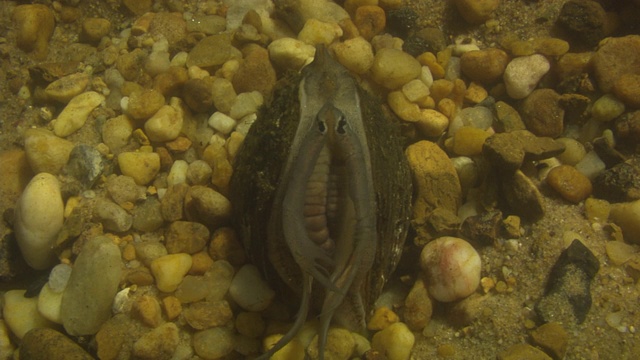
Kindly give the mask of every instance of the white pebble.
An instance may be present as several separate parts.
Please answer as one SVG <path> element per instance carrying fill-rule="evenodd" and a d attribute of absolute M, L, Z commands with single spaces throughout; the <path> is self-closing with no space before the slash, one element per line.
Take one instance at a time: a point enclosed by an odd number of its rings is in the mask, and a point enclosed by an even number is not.
<path fill-rule="evenodd" d="M 606 167 L 605 163 L 601 160 L 595 151 L 589 151 L 582 159 L 582 160 L 575 165 L 576 169 L 591 180 L 595 179 Z"/>
<path fill-rule="evenodd" d="M 257 115 L 256 113 L 252 113 L 240 119 L 235 129 L 238 132 L 245 136 L 246 136 L 250 128 L 257 119 Z"/>
<path fill-rule="evenodd" d="M 236 274 L 233 279 L 229 290 L 229 294 L 236 303 L 245 310 L 250 311 L 261 311 L 267 308 L 271 303 L 276 294 L 262 278 L 257 268 L 253 265 L 244 265 Z"/>
<path fill-rule="evenodd" d="M 145 132 L 151 141 L 164 142 L 173 140 L 177 138 L 182 130 L 183 120 L 183 115 L 182 111 L 174 106 L 168 105 L 163 105 L 154 115 L 145 122 L 144 126 Z"/>
<path fill-rule="evenodd" d="M 282 67 L 295 70 L 299 70 L 305 65 L 312 61 L 315 53 L 315 47 L 293 38 L 280 38 L 270 43 L 268 47 L 270 58 L 274 63 Z"/>
<path fill-rule="evenodd" d="M 41 290 L 38 298 L 38 302 L 37 307 L 40 314 L 45 318 L 50 321 L 60 324 L 62 323 L 62 321 L 60 313 L 63 293 L 57 293 L 52 290 L 48 284 L 45 284 Z"/>
<path fill-rule="evenodd" d="M 426 86 L 430 88 L 433 84 L 434 81 L 433 76 L 428 66 L 422 66 L 421 68 L 421 72 L 419 76 L 419 78 Z"/>
<path fill-rule="evenodd" d="M 71 266 L 67 264 L 57 264 L 51 271 L 49 275 L 48 284 L 53 292 L 62 292 L 66 286 L 72 270 Z"/>
<path fill-rule="evenodd" d="M 27 264 L 36 269 L 44 269 L 52 265 L 56 258 L 52 248 L 57 235 L 63 225 L 64 217 L 64 206 L 60 190 L 60 185 L 56 177 L 47 173 L 39 173 L 29 183 L 18 200 L 15 210 L 15 223 L 14 227 L 18 245 Z"/>
<path fill-rule="evenodd" d="M 565 147 L 565 151 L 561 154 L 556 157 L 560 160 L 564 164 L 573 166 L 579 163 L 583 159 L 586 154 L 586 151 L 584 145 L 578 141 L 574 139 L 565 137 L 556 139 L 556 141 L 562 143 Z"/>
<path fill-rule="evenodd" d="M 512 60 L 507 66 L 503 75 L 507 92 L 510 97 L 514 99 L 522 99 L 529 95 L 535 88 L 540 80 L 550 69 L 550 65 L 547 59 L 543 55 L 535 54 L 534 55 L 519 57 Z"/>
<path fill-rule="evenodd" d="M 236 121 L 232 118 L 216 110 L 211 116 L 208 121 L 209 126 L 221 133 L 227 135 L 234 129 L 236 125 Z"/>
<path fill-rule="evenodd" d="M 480 282 L 481 262 L 480 257 L 474 248 L 467 242 L 459 238 L 446 236 L 432 241 L 425 245 L 421 252 L 421 267 L 427 278 L 427 288 L 431 296 L 438 301 L 447 302 L 458 300 L 471 295 L 477 288 Z"/>
<path fill-rule="evenodd" d="M 175 160 L 172 166 L 167 177 L 167 184 L 170 186 L 183 183 L 186 183 L 187 172 L 189 165 L 185 160 Z"/>

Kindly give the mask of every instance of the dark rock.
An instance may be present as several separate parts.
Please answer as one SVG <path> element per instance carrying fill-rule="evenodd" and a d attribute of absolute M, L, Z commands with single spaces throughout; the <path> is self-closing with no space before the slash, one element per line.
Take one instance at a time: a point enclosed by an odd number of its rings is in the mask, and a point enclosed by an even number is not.
<path fill-rule="evenodd" d="M 175 185 L 170 186 L 167 190 L 161 201 L 161 209 L 163 218 L 167 221 L 174 221 L 182 219 L 184 215 L 183 212 L 183 207 L 184 199 L 189 187 L 186 183 L 180 183 Z"/>
<path fill-rule="evenodd" d="M 544 322 L 558 321 L 564 324 L 579 323 L 584 322 L 592 304 L 590 290 L 591 282 L 600 268 L 598 260 L 588 248 L 580 240 L 574 240 L 568 248 L 564 250 L 552 268 L 548 278 L 544 296 L 540 299 L 535 308 L 538 315 Z"/>
<path fill-rule="evenodd" d="M 402 7 L 398 9 L 387 11 L 386 29 L 391 35 L 396 36 L 402 38 L 406 38 L 410 32 L 414 27 L 419 16 L 414 10 L 408 7 Z"/>
<path fill-rule="evenodd" d="M 183 92 L 183 98 L 186 104 L 195 112 L 207 112 L 213 108 L 213 100 L 211 88 L 212 88 L 212 84 L 202 79 L 197 79 L 189 79 L 184 85 L 182 90 Z"/>
<path fill-rule="evenodd" d="M 590 0 L 570 0 L 564 4 L 558 17 L 557 24 L 568 32 L 573 39 L 580 42 L 589 47 L 596 46 L 600 40 L 604 39 L 604 27 L 606 20 L 606 14 L 603 8 L 598 2 Z"/>
<path fill-rule="evenodd" d="M 627 157 L 614 148 L 607 139 L 603 137 L 600 137 L 593 140 L 592 143 L 594 151 L 596 152 L 598 156 L 605 164 L 606 168 L 610 168 L 625 161 Z"/>
<path fill-rule="evenodd" d="M 593 182 L 595 196 L 611 202 L 627 202 L 640 199 L 640 159 L 636 158 L 632 158 L 611 168 L 606 170 L 597 177 Z"/>
<path fill-rule="evenodd" d="M 461 231 L 465 239 L 483 245 L 492 245 L 499 235 L 502 221 L 502 215 L 500 211 L 495 211 L 491 212 L 487 212 L 479 215 L 467 217 L 463 222 L 461 227 Z"/>
<path fill-rule="evenodd" d="M 512 174 L 503 174 L 502 181 L 502 190 L 508 206 L 514 213 L 528 220 L 534 221 L 542 217 L 545 211 L 544 208 L 543 197 L 534 183 L 525 175 L 519 169 Z"/>
<path fill-rule="evenodd" d="M 446 36 L 439 28 L 424 28 L 407 38 L 403 44 L 403 50 L 413 56 L 417 56 L 425 52 L 429 52 L 436 53 L 444 49 L 448 44 Z"/>
<path fill-rule="evenodd" d="M 79 144 L 74 147 L 69 156 L 69 159 L 62 171 L 64 175 L 71 176 L 79 181 L 85 189 L 91 188 L 102 173 L 104 169 L 104 165 L 101 153 L 90 145 L 83 144 Z"/>
<path fill-rule="evenodd" d="M 640 144 L 640 111 L 635 111 L 624 115 L 617 119 L 614 126 L 614 130 L 616 135 L 616 139 L 620 139 L 622 143 L 629 146 L 634 147 Z"/>
<path fill-rule="evenodd" d="M 23 338 L 20 348 L 20 360 L 92 360 L 93 357 L 73 341 L 61 333 L 52 329 L 44 328 L 35 328 L 26 333 Z"/>
<path fill-rule="evenodd" d="M 151 232 L 157 230 L 163 225 L 164 221 L 162 214 L 160 201 L 155 197 L 148 197 L 143 203 L 139 205 L 132 211 L 133 221 L 132 225 L 133 229 L 145 232 Z"/>
<path fill-rule="evenodd" d="M 538 137 L 526 130 L 516 130 L 506 133 L 497 133 L 486 139 L 483 148 L 483 153 L 489 161 L 502 171 L 511 172 L 519 169 L 524 160 L 543 160 L 560 154 L 565 150 L 565 146 L 548 137 Z"/>
<path fill-rule="evenodd" d="M 566 124 L 583 125 L 589 117 L 587 111 L 587 110 L 591 104 L 591 100 L 589 97 L 579 94 L 571 93 L 561 95 L 559 104 L 565 111 L 564 119 Z"/>
<path fill-rule="evenodd" d="M 564 132 L 564 110 L 560 105 L 561 96 L 552 89 L 538 89 L 533 91 L 530 95 L 525 98 L 522 104 L 522 114 L 523 120 L 528 130 L 538 136 L 558 137 Z"/>

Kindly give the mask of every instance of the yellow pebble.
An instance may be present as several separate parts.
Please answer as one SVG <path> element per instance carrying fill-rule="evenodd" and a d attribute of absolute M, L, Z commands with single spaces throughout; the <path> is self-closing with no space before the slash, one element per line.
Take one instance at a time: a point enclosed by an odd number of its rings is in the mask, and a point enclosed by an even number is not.
<path fill-rule="evenodd" d="M 366 327 L 370 330 L 382 330 L 390 325 L 399 321 L 399 317 L 392 310 L 387 307 L 383 306 L 384 307 L 377 308 L 368 323 Z"/>

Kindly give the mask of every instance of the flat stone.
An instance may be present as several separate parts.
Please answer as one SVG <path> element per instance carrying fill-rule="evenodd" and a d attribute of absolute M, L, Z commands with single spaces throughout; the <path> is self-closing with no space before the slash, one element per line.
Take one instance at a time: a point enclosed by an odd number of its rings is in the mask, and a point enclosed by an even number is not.
<path fill-rule="evenodd" d="M 232 82 L 235 90 L 239 93 L 258 91 L 265 97 L 270 96 L 276 83 L 276 72 L 269 58 L 269 51 L 259 46 L 253 46 L 240 64 L 240 66 L 233 77 Z"/>
<path fill-rule="evenodd" d="M 541 160 L 549 158 L 562 153 L 565 149 L 563 144 L 547 137 L 537 137 L 527 130 L 519 130 L 506 133 L 496 133 L 485 140 L 483 147 L 483 154 L 500 169 L 506 171 L 514 171 L 520 167 L 524 160 Z"/>
<path fill-rule="evenodd" d="M 522 108 L 522 116 L 528 130 L 538 136 L 558 137 L 564 132 L 564 117 L 565 111 L 560 105 L 561 96 L 552 89 L 539 89 L 534 91 L 523 101 Z"/>
<path fill-rule="evenodd" d="M 158 38 L 163 37 L 167 39 L 168 43 L 171 48 L 176 47 L 186 40 L 187 34 L 186 23 L 181 12 L 157 12 L 153 16 L 149 25 L 149 31 L 150 35 L 157 39 Z M 142 1 L 146 2 L 147 0 Z"/>
<path fill-rule="evenodd" d="M 553 356 L 554 359 L 564 359 L 568 347 L 569 335 L 560 322 L 550 322 L 542 325 L 530 333 L 534 343 L 544 349 Z"/>
<path fill-rule="evenodd" d="M 56 119 L 53 127 L 55 135 L 61 137 L 65 137 L 80 129 L 85 123 L 90 113 L 105 100 L 104 96 L 94 91 L 90 91 L 78 95 L 72 98 Z"/>
<path fill-rule="evenodd" d="M 498 360 L 518 360 L 522 359 L 535 360 L 551 360 L 553 359 L 542 351 L 528 344 L 522 343 L 520 344 L 513 345 L 507 349 L 501 352 L 497 356 Z"/>
<path fill-rule="evenodd" d="M 221 65 L 233 57 L 241 57 L 240 52 L 231 45 L 231 37 L 227 34 L 218 34 L 206 37 L 198 42 L 191 50 L 186 64 L 188 67 L 195 66 L 202 68 L 213 67 Z"/>
<path fill-rule="evenodd" d="M 61 317 L 65 330 L 72 335 L 94 335 L 100 327 L 111 315 L 111 306 L 120 282 L 122 267 L 121 257 L 119 247 L 113 243 L 111 238 L 104 236 L 99 236 L 86 241 L 76 260 L 70 277 L 67 286 L 64 291 L 61 308 Z"/>
<path fill-rule="evenodd" d="M 640 35 L 629 35 L 622 37 L 610 37 L 601 42 L 592 60 L 593 67 L 596 79 L 601 90 L 606 93 L 610 92 L 620 77 L 627 74 L 640 74 Z"/>
<path fill-rule="evenodd" d="M 89 75 L 82 73 L 75 73 L 60 78 L 50 83 L 44 90 L 48 98 L 61 102 L 66 104 L 73 98 L 83 92 L 89 83 Z"/>
<path fill-rule="evenodd" d="M 28 332 L 23 338 L 20 347 L 20 358 L 26 360 L 92 360 L 93 357 L 72 340 L 56 330 L 44 328 L 36 328 Z"/>
<path fill-rule="evenodd" d="M 106 184 L 106 188 L 110 196 L 117 204 L 122 205 L 127 202 L 132 203 L 142 200 L 146 197 L 146 190 L 143 186 L 137 185 L 132 177 L 121 175 L 113 176 L 108 177 Z"/>
<path fill-rule="evenodd" d="M 133 221 L 132 216 L 127 211 L 117 204 L 105 198 L 97 198 L 94 208 L 94 220 L 102 223 L 105 229 L 116 232 L 124 232 L 130 229 Z"/>

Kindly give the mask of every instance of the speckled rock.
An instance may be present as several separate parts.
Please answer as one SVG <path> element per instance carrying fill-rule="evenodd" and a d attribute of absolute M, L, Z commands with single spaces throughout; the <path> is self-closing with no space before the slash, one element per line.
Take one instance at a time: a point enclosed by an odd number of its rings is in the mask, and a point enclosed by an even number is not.
<path fill-rule="evenodd" d="M 626 202 L 614 204 L 611 205 L 610 220 L 616 224 L 622 229 L 625 241 L 632 243 L 640 244 L 640 200 L 636 200 L 632 202 Z"/>
<path fill-rule="evenodd" d="M 195 254 L 204 248 L 209 238 L 209 230 L 203 225 L 196 222 L 177 221 L 172 223 L 167 230 L 165 237 L 166 246 L 168 253 L 184 253 Z"/>
<path fill-rule="evenodd" d="M 26 360 L 90 360 L 94 358 L 72 340 L 56 330 L 45 328 L 39 328 L 30 330 L 23 338 L 20 347 L 20 358 Z"/>
<path fill-rule="evenodd" d="M 494 126 L 498 132 L 510 132 L 516 130 L 525 130 L 526 128 L 524 123 L 521 118 L 520 114 L 510 105 L 502 101 L 498 101 L 495 105 L 495 113 L 497 120 Z"/>
<path fill-rule="evenodd" d="M 149 34 L 155 38 L 163 37 L 168 40 L 168 44 L 172 48 L 180 45 L 187 38 L 186 22 L 183 17 L 183 14 L 179 12 L 159 12 L 155 13 L 149 25 Z"/>
<path fill-rule="evenodd" d="M 386 18 L 384 10 L 380 7 L 376 5 L 362 5 L 357 8 L 353 17 L 353 21 L 359 32 L 362 37 L 368 40 L 370 40 L 384 30 L 386 23 Z"/>
<path fill-rule="evenodd" d="M 532 160 L 542 160 L 562 153 L 565 149 L 562 143 L 557 142 L 550 138 L 546 137 L 537 137 L 527 130 L 519 130 L 506 133 L 496 133 L 485 140 L 483 147 L 483 154 L 501 170 L 508 171 L 514 171 L 520 167 L 525 159 Z"/>
<path fill-rule="evenodd" d="M 622 202 L 640 199 L 640 161 L 635 158 L 632 158 L 622 163 L 618 164 L 607 170 L 594 179 L 594 193 L 597 197 L 608 200 L 612 202 Z"/>
<path fill-rule="evenodd" d="M 36 269 L 44 269 L 52 265 L 56 258 L 52 248 L 54 242 L 63 224 L 64 206 L 60 189 L 60 184 L 56 177 L 47 173 L 40 173 L 33 177 L 18 200 L 15 210 L 15 217 L 14 228 L 17 243 L 27 264 Z"/>
<path fill-rule="evenodd" d="M 76 180 L 81 183 L 83 187 L 87 189 L 92 187 L 97 180 L 103 173 L 105 166 L 102 156 L 98 150 L 92 146 L 84 144 L 77 144 L 70 154 L 68 162 L 63 169 L 62 173 L 67 176 L 71 176 Z"/>
<path fill-rule="evenodd" d="M 507 92 L 510 97 L 514 99 L 521 99 L 527 97 L 536 87 L 541 78 L 549 71 L 550 65 L 547 59 L 543 56 L 538 54 L 520 57 L 511 60 L 505 69 L 503 77 Z"/>
<path fill-rule="evenodd" d="M 172 358 L 180 342 L 180 337 L 179 330 L 175 323 L 169 322 L 160 326 L 141 336 L 133 345 L 133 352 L 136 357 L 144 359 L 150 359 L 167 360 Z"/>
<path fill-rule="evenodd" d="M 182 219 L 184 215 L 183 212 L 183 205 L 184 199 L 186 195 L 189 190 L 189 186 L 185 183 L 181 183 L 169 187 L 165 193 L 161 200 L 161 210 L 163 218 L 167 221 L 174 221 Z"/>
<path fill-rule="evenodd" d="M 490 19 L 500 3 L 500 0 L 483 0 L 479 1 L 469 0 L 455 0 L 454 2 L 458 10 L 467 23 L 476 24 L 480 24 Z"/>
<path fill-rule="evenodd" d="M 102 128 L 102 141 L 108 146 L 111 153 L 117 154 L 128 144 L 133 132 L 133 125 L 131 120 L 125 115 L 121 115 L 116 117 L 108 119 L 104 124 Z"/>
<path fill-rule="evenodd" d="M 61 309 L 61 317 L 65 330 L 72 335 L 91 335 L 96 333 L 100 327 L 111 315 L 111 306 L 119 285 L 122 265 L 119 247 L 114 244 L 111 238 L 104 236 L 99 236 L 86 241 L 76 260 L 69 280 L 63 294 Z"/>
<path fill-rule="evenodd" d="M 160 158 L 157 153 L 149 152 L 123 152 L 118 155 L 118 164 L 123 175 L 131 177 L 139 185 L 145 185 L 152 181 L 160 170 Z"/>
<path fill-rule="evenodd" d="M 208 252 L 212 259 L 216 260 L 225 260 L 236 266 L 243 265 L 245 262 L 245 252 L 237 235 L 234 229 L 229 227 L 224 227 L 217 229 L 213 232 L 209 246 Z"/>
<path fill-rule="evenodd" d="M 592 189 L 591 181 L 585 176 L 573 167 L 568 165 L 561 165 L 552 169 L 547 176 L 546 180 L 548 184 L 564 198 L 570 202 L 577 203 L 585 199 L 591 195 Z"/>
<path fill-rule="evenodd" d="M 66 106 L 58 116 L 53 126 L 54 132 L 58 137 L 65 137 L 73 133 L 82 127 L 85 123 L 90 113 L 104 101 L 104 96 L 94 91 L 90 91 L 78 95 L 72 98 Z"/>
<path fill-rule="evenodd" d="M 134 203 L 145 198 L 145 188 L 135 183 L 134 179 L 128 176 L 120 175 L 115 176 L 111 176 L 107 179 L 106 188 L 110 196 L 117 204 L 122 205 L 127 202 Z"/>
<path fill-rule="evenodd" d="M 3 294 L 3 304 L 2 309 L 4 322 L 11 331 L 18 339 L 22 339 L 30 330 L 37 328 L 47 328 L 54 327 L 55 323 L 51 322 L 38 313 L 37 306 L 38 301 L 37 298 L 29 298 L 25 297 L 25 290 L 9 290 Z"/>
<path fill-rule="evenodd" d="M 224 300 L 218 301 L 202 301 L 191 304 L 183 310 L 183 315 L 188 324 L 193 328 L 197 330 L 202 330 L 214 327 L 223 326 L 233 320 L 233 314 L 228 302 Z"/>
<path fill-rule="evenodd" d="M 221 65 L 233 57 L 240 57 L 240 52 L 231 45 L 231 37 L 227 34 L 219 34 L 206 37 L 198 42 L 191 50 L 186 64 L 188 67 L 195 66 L 202 68 L 212 67 Z"/>
<path fill-rule="evenodd" d="M 20 5 L 15 7 L 12 14 L 12 18 L 16 31 L 17 29 L 16 43 L 18 47 L 27 52 L 31 52 L 36 59 L 44 60 L 47 56 L 48 52 L 48 44 L 49 40 L 53 34 L 55 26 L 55 20 L 53 11 L 47 6 L 40 4 L 29 4 L 27 5 Z"/>
<path fill-rule="evenodd" d="M 244 58 L 234 76 L 232 81 L 235 91 L 239 93 L 255 91 L 259 92 L 265 97 L 270 95 L 276 82 L 276 73 L 269 59 L 269 54 L 267 50 L 259 46 L 253 46 Z"/>
<path fill-rule="evenodd" d="M 533 91 L 524 101 L 522 105 L 522 113 L 523 119 L 529 131 L 538 136 L 546 136 L 554 138 L 560 136 L 564 130 L 564 110 L 560 105 L 560 95 L 551 89 L 539 89 Z"/>
<path fill-rule="evenodd" d="M 139 231 L 150 232 L 157 230 L 164 224 L 164 220 L 162 216 L 161 205 L 160 201 L 155 197 L 149 197 L 135 207 L 132 211 L 132 228 Z"/>
<path fill-rule="evenodd" d="M 630 35 L 623 37 L 615 37 L 607 38 L 601 42 L 592 60 L 593 67 L 598 84 L 600 88 L 603 92 L 610 92 L 620 77 L 626 74 L 640 74 L 640 35 Z"/>
<path fill-rule="evenodd" d="M 131 315 L 146 325 L 153 328 L 157 327 L 161 324 L 162 320 L 161 311 L 160 305 L 157 299 L 153 296 L 145 294 L 135 299 L 131 309 Z"/>
<path fill-rule="evenodd" d="M 597 45 L 599 41 L 603 39 L 605 35 L 605 28 L 607 20 L 607 16 L 605 11 L 597 1 L 587 0 L 570 0 L 564 4 L 557 19 L 557 24 L 565 30 L 571 36 L 574 41 L 577 41 L 589 47 Z"/>
<path fill-rule="evenodd" d="M 420 75 L 421 69 L 420 63 L 410 55 L 399 50 L 388 48 L 378 50 L 375 55 L 371 70 L 372 78 L 379 84 L 390 90 L 396 89 L 408 82 L 416 78 Z"/>
<path fill-rule="evenodd" d="M 176 106 L 174 104 L 163 106 L 145 122 L 144 127 L 146 133 L 151 141 L 161 142 L 174 140 L 179 136 L 182 129 L 184 119 L 183 116 L 183 112 L 180 106 Z"/>
<path fill-rule="evenodd" d="M 502 50 L 495 48 L 490 48 L 486 49 L 466 52 L 460 58 L 461 71 L 472 80 L 485 84 L 490 84 L 495 82 L 501 78 L 509 61 L 507 53 Z"/>

